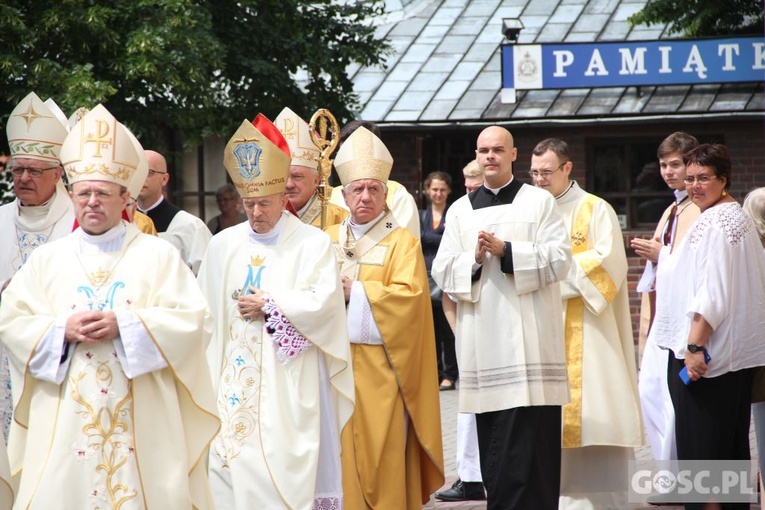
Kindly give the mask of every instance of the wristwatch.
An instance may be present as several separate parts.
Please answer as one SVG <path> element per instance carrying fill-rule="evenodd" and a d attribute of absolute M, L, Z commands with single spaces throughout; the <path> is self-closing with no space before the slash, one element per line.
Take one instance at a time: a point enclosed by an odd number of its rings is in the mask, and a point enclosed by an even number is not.
<path fill-rule="evenodd" d="M 692 343 L 687 345 L 687 350 L 691 353 L 704 352 L 706 351 L 705 347 L 694 344 Z"/>

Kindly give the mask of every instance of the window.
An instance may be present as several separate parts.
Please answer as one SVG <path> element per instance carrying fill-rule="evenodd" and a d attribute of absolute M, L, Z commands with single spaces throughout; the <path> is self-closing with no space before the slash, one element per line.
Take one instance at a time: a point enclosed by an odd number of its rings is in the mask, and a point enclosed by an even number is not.
<path fill-rule="evenodd" d="M 656 151 L 663 138 L 628 138 L 626 139 L 599 139 L 586 141 L 589 174 L 586 181 L 591 184 L 591 191 L 611 204 L 619 217 L 623 229 L 654 228 L 666 207 L 672 203 L 673 195 L 661 177 Z"/>

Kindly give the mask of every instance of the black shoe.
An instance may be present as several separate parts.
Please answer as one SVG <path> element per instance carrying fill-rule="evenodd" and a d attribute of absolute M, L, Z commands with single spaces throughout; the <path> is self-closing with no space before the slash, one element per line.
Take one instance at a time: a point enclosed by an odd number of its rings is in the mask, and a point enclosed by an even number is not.
<path fill-rule="evenodd" d="M 452 487 L 442 492 L 435 492 L 434 498 L 443 501 L 456 501 L 479 500 L 487 500 L 482 482 L 464 482 L 459 479 L 452 485 Z"/>

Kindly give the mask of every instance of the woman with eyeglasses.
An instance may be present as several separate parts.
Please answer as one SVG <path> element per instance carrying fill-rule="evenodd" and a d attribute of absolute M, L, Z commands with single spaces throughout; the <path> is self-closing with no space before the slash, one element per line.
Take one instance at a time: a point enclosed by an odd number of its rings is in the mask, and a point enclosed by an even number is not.
<path fill-rule="evenodd" d="M 685 154 L 687 192 L 702 212 L 676 251 L 659 259 L 657 275 L 657 312 L 649 336 L 661 347 L 671 351 L 668 373 L 668 384 L 676 417 L 675 429 L 678 460 L 750 460 L 749 436 L 752 367 L 765 365 L 765 343 L 762 336 L 765 329 L 765 286 L 765 258 L 759 236 L 751 219 L 728 193 L 731 183 L 731 161 L 725 146 L 717 144 L 702 144 Z M 715 497 L 704 503 L 686 503 L 685 508 L 749 508 L 749 503 L 713 503 Z"/>

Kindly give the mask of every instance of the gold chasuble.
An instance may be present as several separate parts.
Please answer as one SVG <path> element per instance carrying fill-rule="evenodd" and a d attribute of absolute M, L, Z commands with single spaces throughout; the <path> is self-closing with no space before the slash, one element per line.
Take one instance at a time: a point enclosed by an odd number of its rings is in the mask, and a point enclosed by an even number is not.
<path fill-rule="evenodd" d="M 81 254 L 80 230 L 63 239 L 39 247 L 12 280 L 4 294 L 0 314 L 0 339 L 6 345 L 11 365 L 15 412 L 9 443 L 10 463 L 17 492 L 16 507 L 26 509 L 85 508 L 140 509 L 212 509 L 205 463 L 209 445 L 219 426 L 204 353 L 212 323 L 196 281 L 173 247 L 155 237 L 140 233 L 134 225 L 123 222 L 125 233 L 120 251 Z M 164 368 L 155 368 L 129 379 L 117 354 L 130 346 L 119 338 L 105 342 L 68 344 L 60 365 L 66 370 L 61 385 L 32 376 L 30 365 L 43 338 L 65 327 L 67 317 L 75 311 L 113 310 L 117 317 L 129 313 L 139 321 L 133 326 L 148 334 L 165 363 Z"/>
<path fill-rule="evenodd" d="M 335 248 L 341 274 L 362 283 L 371 315 L 382 339 L 382 345 L 355 343 L 351 345 L 356 393 L 356 409 L 342 436 L 343 484 L 346 508 L 355 510 L 374 509 L 418 510 L 444 482 L 439 400 L 433 324 L 426 272 L 419 239 L 403 228 L 398 227 L 391 213 L 387 213 L 361 239 L 354 239 L 346 221 L 327 229 Z"/>
<path fill-rule="evenodd" d="M 603 445 L 629 447 L 641 445 L 643 440 L 637 392 L 636 362 L 627 292 L 627 263 L 622 236 L 614 210 L 603 200 L 583 190 L 573 181 L 571 188 L 556 200 L 563 219 L 570 231 L 573 261 L 567 279 L 560 284 L 564 306 L 566 355 L 571 401 L 563 407 L 563 448 Z"/>

